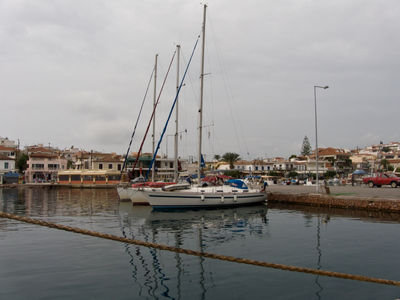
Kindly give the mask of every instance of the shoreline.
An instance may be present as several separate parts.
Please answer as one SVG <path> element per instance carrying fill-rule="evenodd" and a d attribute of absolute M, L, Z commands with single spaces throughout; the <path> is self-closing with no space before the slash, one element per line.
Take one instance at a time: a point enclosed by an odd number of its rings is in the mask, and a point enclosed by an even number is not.
<path fill-rule="evenodd" d="M 349 209 L 355 209 L 371 211 L 392 212 L 400 213 L 400 188 L 370 188 L 362 186 L 352 187 L 354 186 L 329 186 L 330 194 L 325 193 L 324 186 L 320 190 L 324 193 L 316 193 L 315 187 L 295 186 L 283 186 L 276 185 L 267 188 L 267 198 L 269 203 L 277 203 L 299 205 L 318 207 L 325 207 Z"/>
<path fill-rule="evenodd" d="M 6 184 L 0 185 L 0 188 L 70 188 L 95 189 L 109 189 L 116 188 L 118 184 L 69 184 L 47 183 L 25 183 L 23 184 Z"/>
<path fill-rule="evenodd" d="M 374 211 L 394 213 L 400 213 L 400 188 L 392 188 L 388 187 L 376 188 L 369 188 L 365 186 L 329 186 L 330 194 L 325 193 L 325 188 L 321 187 L 320 191 L 324 191 L 323 193 L 316 193 L 315 186 L 300 186 L 272 185 L 267 187 L 267 202 L 271 204 L 300 205 L 304 206 L 336 208 L 357 210 Z M 8 184 L 0 185 L 0 188 L 49 188 L 72 189 L 112 189 L 118 186 L 114 184 L 99 184 L 95 185 L 79 184 L 62 185 L 55 183 L 33 183 L 29 184 Z"/>

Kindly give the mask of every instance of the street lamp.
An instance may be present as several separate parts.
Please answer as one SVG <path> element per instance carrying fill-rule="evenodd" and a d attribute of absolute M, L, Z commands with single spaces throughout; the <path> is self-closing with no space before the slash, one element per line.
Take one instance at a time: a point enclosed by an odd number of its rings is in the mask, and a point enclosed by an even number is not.
<path fill-rule="evenodd" d="M 316 94 L 316 89 L 319 88 L 323 89 L 327 89 L 330 87 L 328 86 L 314 86 L 314 95 L 315 113 L 315 128 L 316 146 L 316 192 L 319 193 L 319 177 L 318 170 L 319 172 L 318 161 L 318 143 L 317 124 L 317 113 Z"/>

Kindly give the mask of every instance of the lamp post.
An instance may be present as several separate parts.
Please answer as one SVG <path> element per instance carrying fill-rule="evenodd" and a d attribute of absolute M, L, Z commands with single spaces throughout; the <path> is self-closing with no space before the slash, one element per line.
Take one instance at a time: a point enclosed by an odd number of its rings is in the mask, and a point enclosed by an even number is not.
<path fill-rule="evenodd" d="M 315 130 L 316 148 L 316 192 L 319 193 L 319 176 L 318 171 L 319 173 L 318 160 L 319 153 L 318 148 L 318 142 L 317 123 L 317 114 L 316 89 L 318 88 L 325 89 L 330 88 L 327 86 L 314 86 L 314 97 L 315 115 Z"/>

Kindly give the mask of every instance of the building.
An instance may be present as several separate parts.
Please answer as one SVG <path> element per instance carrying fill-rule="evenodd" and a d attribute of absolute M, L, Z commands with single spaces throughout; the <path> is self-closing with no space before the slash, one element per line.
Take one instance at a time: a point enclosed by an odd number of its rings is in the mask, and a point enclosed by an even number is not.
<path fill-rule="evenodd" d="M 329 147 L 327 148 L 318 148 L 318 155 L 319 161 L 328 162 L 331 164 L 324 164 L 325 171 L 334 171 L 340 174 L 346 174 L 351 172 L 353 167 L 352 168 L 352 163 L 350 159 L 351 155 L 351 152 L 343 149 Z M 310 156 L 310 160 L 316 160 L 315 150 L 314 153 Z"/>
<path fill-rule="evenodd" d="M 15 159 L 2 154 L 0 154 L 0 184 L 3 184 L 4 182 L 4 177 L 6 173 L 13 172 L 15 171 Z"/>
<path fill-rule="evenodd" d="M 16 159 L 17 149 L 16 147 L 6 146 L 0 145 L 0 154 L 11 158 L 15 160 Z"/>
<path fill-rule="evenodd" d="M 16 149 L 17 147 L 17 143 L 16 145 L 15 141 L 10 140 L 6 137 L 7 138 L 0 137 L 0 146 L 2 146 Z"/>
<path fill-rule="evenodd" d="M 121 171 L 122 169 L 123 164 L 124 160 L 122 156 L 114 153 L 109 154 L 95 153 L 91 153 L 89 156 L 91 163 L 90 169 L 99 170 Z"/>
<path fill-rule="evenodd" d="M 166 156 L 162 157 L 157 155 L 156 159 L 154 163 L 155 173 L 155 180 L 168 182 L 173 180 L 174 178 L 175 162 L 174 158 L 167 158 Z M 152 160 L 152 153 L 145 153 L 141 154 L 135 167 L 134 171 L 132 172 L 133 166 L 137 158 L 138 153 L 132 153 L 127 160 L 127 167 L 126 167 L 128 171 L 133 173 L 133 177 L 137 177 L 141 175 L 146 176 Z M 178 158 L 178 172 L 180 173 L 184 172 L 187 176 L 188 161 L 183 159 Z M 148 176 L 150 181 L 151 177 L 151 170 Z"/>
<path fill-rule="evenodd" d="M 58 153 L 50 151 L 43 151 L 43 149 L 39 149 L 42 151 L 28 153 L 29 159 L 27 162 L 28 167 L 25 172 L 25 180 L 27 183 L 46 182 L 56 181 L 57 179 L 59 169 L 60 170 L 67 170 L 67 159 L 61 157 Z"/>

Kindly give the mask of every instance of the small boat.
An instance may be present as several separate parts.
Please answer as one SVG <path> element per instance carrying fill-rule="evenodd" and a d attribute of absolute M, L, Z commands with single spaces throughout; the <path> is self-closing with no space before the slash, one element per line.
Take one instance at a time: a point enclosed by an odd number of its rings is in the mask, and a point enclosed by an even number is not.
<path fill-rule="evenodd" d="M 133 205 L 150 205 L 147 199 L 142 192 L 145 191 L 149 191 L 162 190 L 166 186 L 173 186 L 174 183 L 167 182 L 169 183 L 163 182 L 141 182 L 143 183 L 124 184 L 120 184 L 117 186 L 117 190 L 120 200 L 130 200 Z"/>
<path fill-rule="evenodd" d="M 188 185 L 177 190 L 171 186 L 167 186 L 158 191 L 149 189 L 142 192 L 142 196 L 146 197 L 150 205 L 155 209 L 197 208 L 228 207 L 232 207 L 244 205 L 257 204 L 266 201 L 266 192 L 248 188 L 242 180 L 241 188 L 229 185 L 204 187 L 188 187 Z"/>

